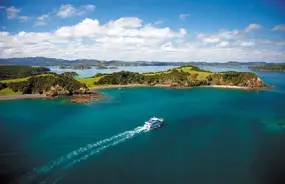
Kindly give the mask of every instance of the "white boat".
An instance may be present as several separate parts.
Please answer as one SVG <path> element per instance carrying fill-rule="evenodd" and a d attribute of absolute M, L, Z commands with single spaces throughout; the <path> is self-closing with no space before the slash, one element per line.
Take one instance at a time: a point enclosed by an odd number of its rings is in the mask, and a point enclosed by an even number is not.
<path fill-rule="evenodd" d="M 144 127 L 146 130 L 149 130 L 161 127 L 163 124 L 163 120 L 164 122 L 163 118 L 160 118 L 154 117 L 145 122 Z"/>

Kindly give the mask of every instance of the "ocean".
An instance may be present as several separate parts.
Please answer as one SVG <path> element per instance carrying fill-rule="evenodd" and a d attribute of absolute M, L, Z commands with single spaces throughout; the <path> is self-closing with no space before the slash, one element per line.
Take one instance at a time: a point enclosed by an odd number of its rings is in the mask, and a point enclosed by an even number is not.
<path fill-rule="evenodd" d="M 126 184 L 130 183 L 143 184 L 155 184 L 159 183 L 168 184 L 178 183 L 215 184 L 267 184 L 284 183 L 285 159 L 285 73 L 271 72 L 262 72 L 257 74 L 267 83 L 276 87 L 272 90 L 252 91 L 206 88 L 182 89 L 152 88 L 143 87 L 139 88 L 111 89 L 100 90 L 109 100 L 87 104 L 68 104 L 63 99 L 51 100 L 38 99 L 30 100 L 0 101 L 0 183 L 25 183 L 66 184 L 89 183 Z M 165 123 L 163 127 L 152 131 L 143 131 L 142 124 L 153 116 L 164 117 Z M 214 70 L 224 70 L 219 67 Z"/>

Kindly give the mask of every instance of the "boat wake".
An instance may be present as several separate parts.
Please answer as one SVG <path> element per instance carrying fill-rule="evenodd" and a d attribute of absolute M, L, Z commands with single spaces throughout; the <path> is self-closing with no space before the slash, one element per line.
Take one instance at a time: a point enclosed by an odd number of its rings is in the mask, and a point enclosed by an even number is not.
<path fill-rule="evenodd" d="M 115 146 L 125 141 L 130 139 L 139 134 L 143 132 L 147 132 L 146 128 L 142 126 L 141 126 L 131 130 L 127 131 L 99 141 L 92 143 L 88 144 L 73 151 L 59 158 L 52 161 L 45 165 L 38 168 L 35 168 L 32 172 L 28 173 L 19 180 L 19 183 L 29 183 L 34 182 L 39 179 L 42 180 L 42 179 L 46 180 L 41 182 L 48 183 L 46 179 L 50 180 L 48 179 L 50 173 L 60 173 L 57 171 L 63 171 L 68 168 L 82 161 L 86 160 L 90 157 L 107 149 L 108 148 Z"/>

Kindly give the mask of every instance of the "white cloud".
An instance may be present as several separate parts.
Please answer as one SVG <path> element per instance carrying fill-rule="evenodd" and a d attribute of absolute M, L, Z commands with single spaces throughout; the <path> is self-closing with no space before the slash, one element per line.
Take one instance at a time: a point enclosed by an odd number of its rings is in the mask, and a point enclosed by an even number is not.
<path fill-rule="evenodd" d="M 138 28 L 142 26 L 142 20 L 138 18 L 134 17 L 124 17 L 122 18 L 121 18 L 117 20 L 113 21 L 109 21 L 108 25 L 106 26 L 111 27 L 116 27 L 133 28 Z"/>
<path fill-rule="evenodd" d="M 21 10 L 16 8 L 12 6 L 7 8 L 6 7 L 7 18 L 9 19 L 13 19 L 17 17 L 17 15 L 20 11 Z"/>
<path fill-rule="evenodd" d="M 220 38 L 216 35 L 211 35 L 200 33 L 196 36 L 204 42 L 209 43 L 216 43 L 220 41 Z"/>
<path fill-rule="evenodd" d="M 94 11 L 96 7 L 96 6 L 89 4 L 88 5 L 84 5 L 80 7 L 83 9 L 89 11 Z"/>
<path fill-rule="evenodd" d="M 185 20 L 186 18 L 190 16 L 190 14 L 180 14 L 179 17 L 181 20 Z"/>
<path fill-rule="evenodd" d="M 217 47 L 227 47 L 229 44 L 229 42 L 225 41 L 220 42 L 218 45 L 217 43 Z"/>
<path fill-rule="evenodd" d="M 154 24 L 155 25 L 160 25 L 164 23 L 162 20 L 157 20 L 159 21 L 155 21 Z"/>
<path fill-rule="evenodd" d="M 272 29 L 272 31 L 285 31 L 285 24 L 281 24 L 274 26 Z"/>
<path fill-rule="evenodd" d="M 142 20 L 138 18 L 134 17 L 125 17 L 114 21 L 110 21 L 104 25 L 100 25 L 99 21 L 95 19 L 85 19 L 77 25 L 73 26 L 67 26 L 59 28 L 55 33 L 56 35 L 64 37 L 91 37 L 108 36 L 112 36 L 116 37 L 120 36 L 129 37 L 138 37 L 155 38 L 159 38 L 164 39 L 169 38 L 182 37 L 187 34 L 186 29 L 180 29 L 179 32 L 173 32 L 169 27 L 163 28 L 156 28 L 150 25 L 142 25 Z"/>
<path fill-rule="evenodd" d="M 285 55 L 284 51 L 279 48 L 283 48 L 284 40 L 279 40 L 275 42 L 265 40 L 267 44 L 257 40 L 243 40 L 244 29 L 240 30 L 222 30 L 215 34 L 210 34 L 200 33 L 197 40 L 190 40 L 185 29 L 173 30 L 166 26 L 161 28 L 151 24 L 144 24 L 143 20 L 136 17 L 123 17 L 116 20 L 112 20 L 104 24 L 95 19 L 86 19 L 72 26 L 59 27 L 55 32 L 22 32 L 16 33 L 0 32 L 0 57 L 4 58 L 37 56 L 62 58 L 65 59 L 80 59 L 80 58 L 108 60 L 123 60 L 127 61 L 140 60 L 177 61 L 227 61 L 231 60 L 246 61 L 255 61 L 259 60 L 274 61 L 284 61 Z M 45 20 L 45 18 L 37 18 L 40 20 Z"/>
<path fill-rule="evenodd" d="M 46 25 L 46 21 L 45 23 L 46 19 L 48 19 L 50 16 L 50 14 L 44 14 L 40 16 L 39 16 L 36 21 L 34 25 L 35 26 L 41 26 Z"/>
<path fill-rule="evenodd" d="M 90 4 L 86 5 L 83 5 L 79 7 L 74 7 L 74 6 L 70 4 L 65 4 L 67 5 L 61 5 L 57 13 L 56 14 L 58 17 L 65 18 L 76 16 L 79 16 L 85 14 L 86 12 L 93 11 L 95 10 L 95 6 Z"/>
<path fill-rule="evenodd" d="M 28 17 L 26 16 L 20 16 L 18 17 L 20 21 L 20 22 L 24 22 L 28 20 Z"/>
<path fill-rule="evenodd" d="M 256 44 L 253 42 L 247 41 L 243 41 L 238 44 L 243 47 L 248 47 L 253 46 Z"/>
<path fill-rule="evenodd" d="M 37 20 L 42 21 L 43 21 L 48 18 L 49 18 L 49 14 L 44 14 L 40 16 L 37 18 Z"/>
<path fill-rule="evenodd" d="M 262 28 L 261 27 L 261 25 L 257 24 L 251 24 L 247 26 L 244 30 L 244 32 L 248 32 Z"/>
<path fill-rule="evenodd" d="M 261 26 L 257 24 L 249 24 L 248 26 L 243 29 L 239 30 L 235 29 L 233 30 L 221 30 L 217 32 L 219 33 L 213 34 L 209 34 L 199 33 L 197 34 L 197 38 L 201 40 L 206 43 L 217 43 L 221 41 L 233 41 L 242 38 L 245 34 L 257 29 L 259 29 Z"/>

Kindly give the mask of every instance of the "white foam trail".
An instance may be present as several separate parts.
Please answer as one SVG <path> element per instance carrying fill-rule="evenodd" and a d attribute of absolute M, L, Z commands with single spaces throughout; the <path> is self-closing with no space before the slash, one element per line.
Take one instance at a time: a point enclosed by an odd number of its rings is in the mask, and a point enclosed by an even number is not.
<path fill-rule="evenodd" d="M 137 128 L 118 134 L 106 139 L 85 145 L 84 147 L 81 147 L 43 166 L 35 169 L 31 172 L 27 173 L 21 177 L 17 179 L 14 183 L 28 184 L 29 183 L 36 183 L 34 182 L 40 183 L 39 180 L 43 183 L 49 182 L 51 180 L 56 183 L 59 179 L 53 179 L 57 174 L 57 177 L 59 173 L 62 174 L 62 171 L 74 165 L 75 164 L 87 159 L 91 156 L 104 150 L 112 146 L 114 146 L 135 136 L 142 132 L 148 131 L 143 127 L 137 127 Z M 62 175 L 57 178 L 62 179 Z"/>
<path fill-rule="evenodd" d="M 136 135 L 142 132 L 142 131 L 146 132 L 147 130 L 143 127 L 139 127 L 132 131 L 128 131 L 126 136 L 122 138 L 110 143 L 96 149 L 92 150 L 87 154 L 79 158 L 74 160 L 65 167 L 65 169 L 70 167 L 74 165 L 75 164 L 87 159 L 91 156 L 97 153 L 99 153 L 104 150 L 108 148 L 116 145 L 129 139 L 134 137 Z"/>
<path fill-rule="evenodd" d="M 89 144 L 83 147 L 81 147 L 71 152 L 64 156 L 62 156 L 59 158 L 47 164 L 42 167 L 35 169 L 34 171 L 38 173 L 45 173 L 49 171 L 56 166 L 60 165 L 68 161 L 72 160 L 76 157 L 80 156 L 80 155 L 100 146 L 104 146 L 97 149 L 96 149 L 90 153 L 85 155 L 84 158 L 86 155 L 90 155 L 90 156 L 96 153 L 111 146 L 115 143 L 117 143 L 115 145 L 121 142 L 134 136 L 134 135 L 139 133 L 145 130 L 145 128 L 143 127 L 138 127 L 133 130 L 128 131 L 118 134 L 106 139 Z M 112 141 L 116 141 L 114 142 L 112 144 Z M 87 159 L 89 156 L 86 156 L 88 157 L 84 159 Z M 81 156 L 80 160 L 82 158 Z"/>

